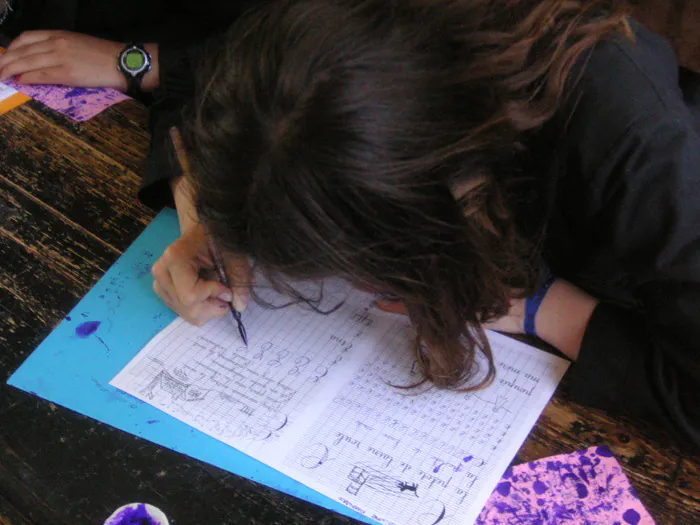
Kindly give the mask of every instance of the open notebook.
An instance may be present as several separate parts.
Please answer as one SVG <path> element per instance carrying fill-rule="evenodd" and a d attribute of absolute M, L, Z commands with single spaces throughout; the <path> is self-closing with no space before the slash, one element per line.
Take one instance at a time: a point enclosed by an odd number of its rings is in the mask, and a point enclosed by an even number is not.
<path fill-rule="evenodd" d="M 342 305 L 326 316 L 299 305 L 270 310 L 253 303 L 242 317 L 248 331 L 249 346 L 243 344 L 230 315 L 197 329 L 178 318 L 161 332 L 109 383 L 363 514 L 383 524 L 472 524 L 551 396 L 568 365 L 567 361 L 496 334 L 489 335 L 497 362 L 497 378 L 489 388 L 475 392 L 443 391 L 425 385 L 412 389 L 403 388 L 421 381 L 420 368 L 411 350 L 412 330 L 405 317 L 385 313 L 373 308 L 373 297 L 339 280 L 324 282 L 322 310 Z M 259 277 L 258 293 L 270 304 L 284 304 L 287 300 L 268 288 Z M 297 283 L 306 296 L 319 294 L 320 286 L 312 283 Z M 488 368 L 482 359 L 481 373 Z"/>

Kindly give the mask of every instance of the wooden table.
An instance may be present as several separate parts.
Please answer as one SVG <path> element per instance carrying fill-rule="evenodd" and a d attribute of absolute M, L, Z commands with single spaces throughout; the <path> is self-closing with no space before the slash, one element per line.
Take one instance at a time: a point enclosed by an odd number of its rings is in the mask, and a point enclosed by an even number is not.
<path fill-rule="evenodd" d="M 76 124 L 32 101 L 0 118 L 0 382 L 0 525 L 62 525 L 101 524 L 113 509 L 129 501 L 144 501 L 157 505 L 169 515 L 175 525 L 280 524 L 328 524 L 355 523 L 350 520 L 158 446 L 4 385 L 7 378 L 93 285 L 153 218 L 154 213 L 137 202 L 135 198 L 148 140 L 145 130 L 145 110 L 133 102 L 124 103 L 83 124 Z M 641 498 L 659 525 L 700 523 L 700 457 L 687 457 L 665 433 L 644 422 L 613 416 L 572 403 L 566 378 L 513 462 L 518 463 L 600 444 L 610 444 Z"/>

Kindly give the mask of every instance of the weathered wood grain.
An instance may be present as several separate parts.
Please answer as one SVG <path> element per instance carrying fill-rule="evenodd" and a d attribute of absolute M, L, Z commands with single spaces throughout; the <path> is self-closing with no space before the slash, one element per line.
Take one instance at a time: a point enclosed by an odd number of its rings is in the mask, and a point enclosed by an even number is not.
<path fill-rule="evenodd" d="M 31 343 L 25 339 L 19 338 L 16 316 L 22 312 L 30 312 L 37 322 L 32 327 L 46 335 L 55 324 L 91 287 L 118 256 L 118 251 L 81 229 L 67 226 L 66 220 L 24 191 L 0 177 L 0 251 L 3 255 L 0 267 L 0 292 L 2 296 L 2 321 L 4 328 L 0 333 L 0 343 L 4 348 L 13 350 L 15 346 Z M 9 353 L 5 351 L 0 354 L 0 361 Z"/>
<path fill-rule="evenodd" d="M 0 123 L 0 173 L 9 181 L 22 188 L 66 217 L 105 242 L 123 251 L 153 217 L 153 212 L 139 203 L 136 198 L 139 181 L 139 176 L 90 143 L 56 123 L 46 119 L 29 104 L 2 116 Z M 146 142 L 136 141 L 141 147 L 138 158 L 142 163 L 146 148 Z"/>
<path fill-rule="evenodd" d="M 0 525 L 35 525 L 35 522 L 31 521 L 17 510 L 11 503 L 1 496 L 0 497 Z"/>

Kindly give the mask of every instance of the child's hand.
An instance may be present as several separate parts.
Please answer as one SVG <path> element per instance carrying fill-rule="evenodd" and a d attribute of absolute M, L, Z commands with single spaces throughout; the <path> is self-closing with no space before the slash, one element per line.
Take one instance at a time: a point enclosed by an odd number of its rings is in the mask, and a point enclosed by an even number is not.
<path fill-rule="evenodd" d="M 181 166 L 183 175 L 171 181 L 171 186 L 178 215 L 181 233 L 181 237 L 168 247 L 162 257 L 153 265 L 152 272 L 155 278 L 154 290 L 172 310 L 192 324 L 200 326 L 212 319 L 221 317 L 229 311 L 227 303 L 232 303 L 237 311 L 242 312 L 246 307 L 250 292 L 251 276 L 247 258 L 229 258 L 225 260 L 227 274 L 234 289 L 229 289 L 223 284 L 217 281 L 214 270 L 215 265 L 209 252 L 208 233 L 198 219 L 191 188 L 188 182 L 190 167 L 180 134 L 176 128 L 171 128 L 170 135 L 177 158 Z"/>
<path fill-rule="evenodd" d="M 5 54 L 0 56 L 0 82 L 15 77 L 17 82 L 23 84 L 57 84 L 81 87 L 109 87 L 125 91 L 127 87 L 126 79 L 117 68 L 118 55 L 124 47 L 123 43 L 105 40 L 78 33 L 62 31 L 42 31 L 25 31 L 10 44 Z"/>
<path fill-rule="evenodd" d="M 209 278 L 214 265 L 208 250 L 207 234 L 202 224 L 192 223 L 175 242 L 168 247 L 161 258 L 153 265 L 152 272 L 155 279 L 153 287 L 155 291 L 169 307 L 191 324 L 200 326 L 212 319 L 221 317 L 229 313 L 229 303 L 233 302 L 235 308 L 240 311 L 244 309 L 249 291 L 247 284 L 236 288 L 235 292 L 213 278 Z M 249 282 L 249 267 L 246 259 L 227 260 L 227 272 L 233 283 L 245 283 Z"/>
<path fill-rule="evenodd" d="M 483 325 L 483 328 L 500 332 L 515 334 L 524 334 L 525 299 L 512 299 L 509 312 L 504 316 Z"/>

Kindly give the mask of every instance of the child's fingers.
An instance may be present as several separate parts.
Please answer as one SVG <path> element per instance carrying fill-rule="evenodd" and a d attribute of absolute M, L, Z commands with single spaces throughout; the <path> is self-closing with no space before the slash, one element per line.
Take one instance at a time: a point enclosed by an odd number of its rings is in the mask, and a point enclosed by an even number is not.
<path fill-rule="evenodd" d="M 192 265 L 184 261 L 175 261 L 169 268 L 174 290 L 173 294 L 177 299 L 181 303 L 186 307 L 193 307 L 198 304 L 209 299 L 218 297 L 227 302 L 233 300 L 231 292 L 222 284 L 214 280 L 200 280 L 197 272 Z"/>
<path fill-rule="evenodd" d="M 52 53 L 40 53 L 33 54 L 4 63 L 0 68 L 0 80 L 5 80 L 16 75 L 22 75 L 32 71 L 42 70 L 43 69 L 54 68 L 60 65 L 56 56 Z"/>
<path fill-rule="evenodd" d="M 377 307 L 382 310 L 388 312 L 398 314 L 407 315 L 408 313 L 403 302 L 396 300 L 377 299 L 375 302 Z"/>
<path fill-rule="evenodd" d="M 11 44 L 7 47 L 7 51 L 14 51 L 24 46 L 39 42 L 44 41 L 61 34 L 59 31 L 45 30 L 36 30 L 32 31 L 26 31 L 22 33 L 10 43 Z"/>
<path fill-rule="evenodd" d="M 247 258 L 243 257 L 239 257 L 232 260 L 227 261 L 227 273 L 231 282 L 233 297 L 233 306 L 238 312 L 242 312 L 246 309 L 250 296 L 250 288 L 253 283 L 253 279 Z"/>
<path fill-rule="evenodd" d="M 168 307 L 189 323 L 197 326 L 201 326 L 210 320 L 224 316 L 229 311 L 229 307 L 228 303 L 216 298 L 206 300 L 198 304 L 191 307 L 186 307 L 181 303 L 174 299 L 170 293 L 155 279 L 153 287 L 156 293 Z"/>
<path fill-rule="evenodd" d="M 15 82 L 19 84 L 61 84 L 68 85 L 70 84 L 66 81 L 65 70 L 62 66 L 56 66 L 29 72 L 27 73 L 21 74 L 21 77 L 15 79 Z"/>
<path fill-rule="evenodd" d="M 208 321 L 225 316 L 230 311 L 228 303 L 217 299 L 210 299 L 198 304 L 194 309 L 180 315 L 187 321 L 196 326 L 201 326 L 207 323 Z"/>

